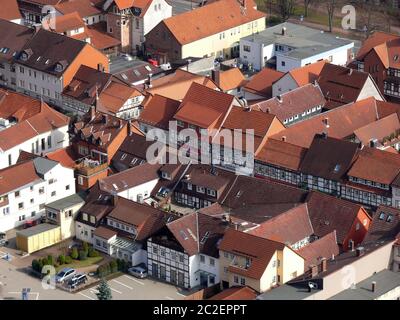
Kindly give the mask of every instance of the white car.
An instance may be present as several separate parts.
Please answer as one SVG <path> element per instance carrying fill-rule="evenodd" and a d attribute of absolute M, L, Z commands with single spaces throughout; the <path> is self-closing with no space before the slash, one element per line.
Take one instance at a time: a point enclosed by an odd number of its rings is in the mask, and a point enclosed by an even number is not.
<path fill-rule="evenodd" d="M 76 270 L 71 268 L 63 268 L 56 276 L 56 282 L 58 283 L 62 283 L 67 280 L 71 278 L 76 274 Z"/>

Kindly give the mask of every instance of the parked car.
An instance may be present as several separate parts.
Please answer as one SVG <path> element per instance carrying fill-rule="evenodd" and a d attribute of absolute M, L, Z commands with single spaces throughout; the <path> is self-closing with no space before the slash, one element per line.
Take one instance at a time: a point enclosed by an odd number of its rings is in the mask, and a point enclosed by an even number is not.
<path fill-rule="evenodd" d="M 63 268 L 56 276 L 56 282 L 58 283 L 62 283 L 67 280 L 71 278 L 76 274 L 76 270 L 71 268 Z"/>
<path fill-rule="evenodd" d="M 128 269 L 128 273 L 135 277 L 140 278 L 142 279 L 147 277 L 147 269 L 146 265 L 142 263 L 136 266 L 134 266 Z"/>
<path fill-rule="evenodd" d="M 88 281 L 86 274 L 76 274 L 71 278 L 70 278 L 68 282 L 68 286 L 73 289 L 74 289 L 79 286 L 79 285 L 84 284 Z"/>

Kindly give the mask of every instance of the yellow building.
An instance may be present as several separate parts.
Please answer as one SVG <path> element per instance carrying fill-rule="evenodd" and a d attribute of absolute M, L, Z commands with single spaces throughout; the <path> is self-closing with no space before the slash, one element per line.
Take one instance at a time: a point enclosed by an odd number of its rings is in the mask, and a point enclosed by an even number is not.
<path fill-rule="evenodd" d="M 45 223 L 20 231 L 17 231 L 16 236 L 16 244 L 18 249 L 24 252 L 31 253 L 38 251 L 42 249 L 53 245 L 61 241 L 61 228 L 58 226 Z"/>
<path fill-rule="evenodd" d="M 259 292 L 264 292 L 275 286 L 283 284 L 296 277 L 304 273 L 304 259 L 294 251 L 284 244 L 279 242 L 267 239 L 239 231 L 230 229 L 225 234 L 219 248 L 220 252 L 219 256 L 221 285 L 223 289 L 234 286 L 248 286 Z"/>
<path fill-rule="evenodd" d="M 162 21 L 152 30 L 146 35 L 146 49 L 148 54 L 161 63 L 182 59 L 189 57 L 208 57 L 213 56 L 226 58 L 239 57 L 239 43 L 241 38 L 263 31 L 266 27 L 265 14 L 257 10 L 256 4 L 251 0 L 220 0 L 188 12 L 171 17 Z"/>

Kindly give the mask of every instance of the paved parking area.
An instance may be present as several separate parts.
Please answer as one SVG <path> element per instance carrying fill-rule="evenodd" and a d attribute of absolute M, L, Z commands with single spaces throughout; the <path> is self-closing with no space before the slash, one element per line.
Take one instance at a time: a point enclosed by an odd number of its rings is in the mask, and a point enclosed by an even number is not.
<path fill-rule="evenodd" d="M 180 300 L 184 299 L 185 295 L 181 293 L 177 287 L 149 279 L 138 279 L 128 275 L 124 275 L 108 281 L 108 283 L 112 292 L 113 300 Z M 97 293 L 96 286 L 73 294 L 80 297 L 77 299 L 97 300 L 96 291 Z"/>
<path fill-rule="evenodd" d="M 26 272 L 27 267 L 30 263 L 29 257 L 23 258 L 19 256 L 11 255 L 11 261 L 4 260 L 5 251 L 0 248 L 0 300 L 22 300 L 22 290 L 25 288 L 30 288 L 30 293 L 28 294 L 29 300 L 97 300 L 96 291 L 96 286 L 81 291 L 77 293 L 71 293 L 58 289 L 48 289 L 42 286 L 41 280 L 32 276 Z M 111 289 L 114 300 L 182 300 L 185 296 L 185 292 L 183 292 L 177 287 L 150 279 L 138 279 L 125 274 L 113 279 L 109 280 L 108 283 Z"/>

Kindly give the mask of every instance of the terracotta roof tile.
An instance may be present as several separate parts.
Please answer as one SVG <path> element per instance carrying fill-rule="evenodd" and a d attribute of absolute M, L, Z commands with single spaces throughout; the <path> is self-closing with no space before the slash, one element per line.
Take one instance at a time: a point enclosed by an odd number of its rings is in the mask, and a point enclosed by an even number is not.
<path fill-rule="evenodd" d="M 229 267 L 229 271 L 255 279 L 260 279 L 276 251 L 282 251 L 286 246 L 282 243 L 232 229 L 229 229 L 225 234 L 218 248 L 223 251 L 250 258 L 250 265 L 247 269 L 232 265 Z"/>
<path fill-rule="evenodd" d="M 246 286 L 244 287 L 232 287 L 224 290 L 208 299 L 209 300 L 255 300 L 258 294 L 257 292 L 250 288 Z"/>
<path fill-rule="evenodd" d="M 67 1 L 64 1 L 59 3 L 55 5 L 56 10 L 65 15 L 73 12 L 77 12 L 81 18 L 83 18 L 101 14 L 101 10 L 94 5 L 93 6 L 93 1 L 89 0 L 71 0 Z"/>
<path fill-rule="evenodd" d="M 253 105 L 259 108 L 264 112 L 270 113 L 277 116 L 278 119 L 282 122 L 285 120 L 307 111 L 318 106 L 325 107 L 326 101 L 319 86 L 312 84 L 307 84 L 285 93 L 281 95 Z"/>
<path fill-rule="evenodd" d="M 275 239 L 289 246 L 293 245 L 297 242 L 309 237 L 313 234 L 313 230 L 308 213 L 307 204 L 303 204 L 278 215 L 264 222 L 258 227 L 249 232 L 250 233 L 268 239 Z"/>
<path fill-rule="evenodd" d="M 394 239 L 398 237 L 400 232 L 400 210 L 393 208 L 380 205 L 376 210 L 373 215 L 373 219 L 371 223 L 370 227 L 363 241 L 363 244 L 376 243 L 383 240 Z"/>
<path fill-rule="evenodd" d="M 377 110 L 377 104 L 375 99 L 372 97 L 342 106 L 323 113 L 301 122 L 295 124 L 271 137 L 278 140 L 286 139 L 287 142 L 305 147 L 309 147 L 315 135 L 326 131 L 326 127 L 323 121 L 328 118 L 329 125 L 328 136 L 339 139 L 341 139 L 352 136 L 355 130 L 377 120 L 378 115 Z"/>
<path fill-rule="evenodd" d="M 327 62 L 325 61 L 319 61 L 306 66 L 300 67 L 301 68 L 292 69 L 289 73 L 299 86 L 302 86 L 315 81 L 319 76 L 323 68 Z"/>
<path fill-rule="evenodd" d="M 19 8 L 17 0 L 0 0 L 0 8 L 1 6 L 0 15 L 0 19 L 3 19 L 11 21 L 12 20 L 22 19 L 22 16 L 20 11 Z"/>
<path fill-rule="evenodd" d="M 59 33 L 63 33 L 69 31 L 81 28 L 85 28 L 85 24 L 84 22 L 77 12 L 73 12 L 63 15 L 57 16 L 55 20 L 55 31 Z"/>
<path fill-rule="evenodd" d="M 331 259 L 333 256 L 337 256 L 339 253 L 339 247 L 337 243 L 336 234 L 335 230 L 318 239 L 314 241 L 302 248 L 297 251 L 305 260 L 305 268 L 306 272 L 310 265 L 319 265 L 321 261 L 321 258 Z"/>
<path fill-rule="evenodd" d="M 285 142 L 277 140 L 272 139 L 268 139 L 268 140 L 256 157 L 256 160 L 262 162 L 272 164 L 279 167 L 285 168 L 296 171 L 298 170 L 307 150 L 307 149 L 302 147 Z"/>
<path fill-rule="evenodd" d="M 274 70 L 275 69 L 264 68 L 250 79 L 244 87 L 246 91 L 258 94 L 267 98 L 272 98 L 272 87 L 273 83 L 280 79 L 284 74 L 284 73 Z"/>
<path fill-rule="evenodd" d="M 363 59 L 367 53 L 368 53 L 375 47 L 385 43 L 386 42 L 394 39 L 398 39 L 399 37 L 398 35 L 386 33 L 385 32 L 375 31 L 372 35 L 367 38 L 363 43 L 357 54 L 356 60 L 360 60 L 364 60 Z"/>
<path fill-rule="evenodd" d="M 241 72 L 239 68 L 233 68 L 226 71 L 221 72 L 219 76 L 219 80 L 220 80 L 218 84 L 221 89 L 226 92 L 227 91 L 235 89 L 240 87 L 243 86 L 246 81 L 245 77 L 244 76 Z"/>
<path fill-rule="evenodd" d="M 176 39 L 181 44 L 187 44 L 232 28 L 265 17 L 265 14 L 256 10 L 252 7 L 248 6 L 246 10 L 246 14 L 243 14 L 239 3 L 235 0 L 221 0 L 191 11 L 180 14 L 164 20 L 163 22 L 171 32 Z M 207 20 L 207 24 L 203 22 Z"/>

